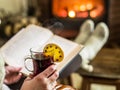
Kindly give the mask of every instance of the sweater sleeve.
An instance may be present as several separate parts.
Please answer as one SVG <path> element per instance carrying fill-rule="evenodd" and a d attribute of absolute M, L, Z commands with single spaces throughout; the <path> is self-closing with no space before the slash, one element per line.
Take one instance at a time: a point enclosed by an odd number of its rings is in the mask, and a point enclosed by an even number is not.
<path fill-rule="evenodd" d="M 2 90 L 2 87 L 5 74 L 4 61 L 2 56 L 0 52 L 0 90 Z"/>

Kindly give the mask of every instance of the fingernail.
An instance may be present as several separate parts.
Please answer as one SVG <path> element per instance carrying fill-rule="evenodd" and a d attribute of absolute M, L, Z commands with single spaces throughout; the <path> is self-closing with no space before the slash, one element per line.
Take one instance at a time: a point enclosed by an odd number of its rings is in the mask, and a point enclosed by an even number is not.
<path fill-rule="evenodd" d="M 54 68 L 55 69 L 57 69 L 57 65 L 55 63 Z"/>

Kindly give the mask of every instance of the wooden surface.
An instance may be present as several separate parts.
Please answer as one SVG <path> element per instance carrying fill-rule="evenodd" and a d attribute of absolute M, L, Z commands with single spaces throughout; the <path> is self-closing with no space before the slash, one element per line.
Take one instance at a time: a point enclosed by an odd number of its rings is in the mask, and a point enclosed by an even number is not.
<path fill-rule="evenodd" d="M 106 0 L 110 2 L 109 3 L 107 10 L 108 8 L 107 13 L 108 11 L 108 18 L 107 16 L 108 20 L 108 24 L 110 29 L 110 34 L 109 43 L 116 43 L 120 45 L 120 39 L 119 41 L 120 37 L 120 34 L 119 36 L 120 30 L 120 19 L 119 21 L 120 15 L 120 0 Z"/>
<path fill-rule="evenodd" d="M 83 76 L 83 80 L 81 89 L 79 90 L 120 90 L 120 79 L 113 79 L 103 78 L 95 77 Z M 94 89 L 92 86 L 94 83 Z"/>
<path fill-rule="evenodd" d="M 120 79 L 120 49 L 111 49 L 105 48 L 101 50 L 97 55 L 93 61 L 92 60 L 90 64 L 92 64 L 94 68 L 94 71 L 90 73 L 81 69 L 78 70 L 78 72 L 82 75 L 92 76 L 96 77 L 94 76 L 99 77 L 100 77 L 104 78 L 102 77 L 113 79 Z"/>

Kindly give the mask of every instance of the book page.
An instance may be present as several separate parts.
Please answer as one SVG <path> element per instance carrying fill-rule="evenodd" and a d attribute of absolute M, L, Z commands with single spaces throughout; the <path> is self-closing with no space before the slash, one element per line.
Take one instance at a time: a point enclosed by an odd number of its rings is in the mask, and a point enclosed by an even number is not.
<path fill-rule="evenodd" d="M 1 47 L 1 50 L 3 57 L 4 58 L 6 63 L 13 66 L 24 66 L 24 57 L 28 55 L 30 55 L 30 48 L 36 45 L 42 46 L 42 45 L 48 41 L 48 40 L 53 34 L 50 30 L 43 28 L 39 26 L 39 28 L 37 25 L 37 27 L 34 25 L 29 25 L 28 27 L 24 28 L 21 30 L 7 42 Z"/>

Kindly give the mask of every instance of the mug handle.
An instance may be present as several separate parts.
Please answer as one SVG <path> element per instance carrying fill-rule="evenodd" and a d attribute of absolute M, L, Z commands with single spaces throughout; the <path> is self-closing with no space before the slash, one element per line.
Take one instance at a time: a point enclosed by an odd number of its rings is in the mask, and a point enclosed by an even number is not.
<path fill-rule="evenodd" d="M 24 64 L 26 69 L 31 72 L 35 71 L 33 70 L 31 70 L 27 67 L 26 62 L 27 60 L 31 60 L 33 58 L 30 57 L 26 57 L 28 58 L 25 58 Z"/>

